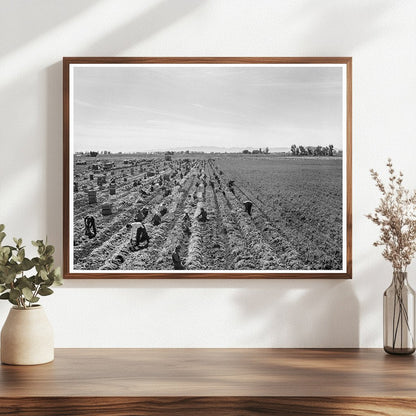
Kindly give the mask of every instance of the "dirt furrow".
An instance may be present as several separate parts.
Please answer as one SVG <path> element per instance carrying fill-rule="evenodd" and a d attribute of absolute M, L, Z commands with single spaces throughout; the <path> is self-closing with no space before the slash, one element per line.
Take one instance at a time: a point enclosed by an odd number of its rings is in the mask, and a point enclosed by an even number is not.
<path fill-rule="evenodd" d="M 162 223 L 158 226 L 154 226 L 149 222 L 145 223 L 146 228 L 150 237 L 149 247 L 132 253 L 128 248 L 130 239 L 129 234 L 123 242 L 119 242 L 115 251 L 113 248 L 111 257 L 102 265 L 100 269 L 105 270 L 114 270 L 118 269 L 127 270 L 158 270 L 155 266 L 155 260 L 157 257 L 162 243 L 165 239 L 173 225 L 177 221 L 179 214 L 182 210 L 182 207 L 187 197 L 188 193 L 194 182 L 194 178 L 191 174 L 190 177 L 186 178 L 181 189 L 177 189 L 167 198 L 162 201 L 166 204 L 168 211 L 166 215 L 162 217 Z M 123 257 L 123 262 L 116 261 L 118 255 Z"/>

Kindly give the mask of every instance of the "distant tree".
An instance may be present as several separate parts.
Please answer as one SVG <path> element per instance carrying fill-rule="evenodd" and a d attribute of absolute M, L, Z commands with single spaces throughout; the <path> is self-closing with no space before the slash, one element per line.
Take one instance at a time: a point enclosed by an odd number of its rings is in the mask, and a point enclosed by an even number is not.
<path fill-rule="evenodd" d="M 329 156 L 333 156 L 334 154 L 334 147 L 331 143 L 328 147 L 329 149 Z"/>
<path fill-rule="evenodd" d="M 252 151 L 252 154 L 259 154 L 259 150 L 255 149 Z"/>
<path fill-rule="evenodd" d="M 300 151 L 299 152 L 299 147 L 297 147 L 296 150 L 296 152 L 295 152 L 297 156 L 299 155 Z"/>
<path fill-rule="evenodd" d="M 241 152 L 244 154 L 248 154 L 252 153 L 248 150 L 246 149 Z"/>
<path fill-rule="evenodd" d="M 259 148 L 259 154 L 260 154 L 264 153 L 262 152 L 262 148 Z"/>
<path fill-rule="evenodd" d="M 269 154 L 269 149 L 267 146 L 265 149 L 265 154 Z"/>
<path fill-rule="evenodd" d="M 299 148 L 300 155 L 302 155 L 303 156 L 308 154 L 308 153 L 304 146 L 300 145 Z"/>
<path fill-rule="evenodd" d="M 314 152 L 314 156 L 322 156 L 322 146 L 318 145 L 319 146 L 315 147 Z"/>
<path fill-rule="evenodd" d="M 89 152 L 90 156 L 91 157 L 96 157 L 99 153 L 96 151 L 91 151 Z"/>
<path fill-rule="evenodd" d="M 312 156 L 314 153 L 314 147 L 310 146 L 307 146 L 307 149 L 308 155 Z"/>
<path fill-rule="evenodd" d="M 296 155 L 297 146 L 294 144 L 291 146 L 291 152 L 293 156 Z"/>

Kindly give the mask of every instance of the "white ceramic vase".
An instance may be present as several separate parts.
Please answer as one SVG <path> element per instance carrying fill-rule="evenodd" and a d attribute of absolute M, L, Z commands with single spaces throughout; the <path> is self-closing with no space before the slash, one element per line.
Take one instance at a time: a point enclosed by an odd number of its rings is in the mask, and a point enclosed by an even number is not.
<path fill-rule="evenodd" d="M 42 306 L 38 305 L 25 309 L 19 309 L 13 306 L 10 310 L 1 332 L 1 362 L 5 364 L 16 365 L 34 365 L 47 363 L 54 360 L 54 342 L 53 329 Z"/>

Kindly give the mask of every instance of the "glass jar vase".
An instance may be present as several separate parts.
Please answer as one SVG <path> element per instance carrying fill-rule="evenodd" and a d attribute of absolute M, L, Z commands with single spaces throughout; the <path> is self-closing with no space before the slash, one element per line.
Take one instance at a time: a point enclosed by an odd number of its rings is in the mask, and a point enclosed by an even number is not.
<path fill-rule="evenodd" d="M 387 353 L 394 354 L 412 354 L 415 350 L 415 292 L 408 283 L 407 278 L 407 272 L 401 272 L 395 271 L 393 274 L 392 284 L 385 290 L 383 298 L 383 324 L 384 349 Z"/>

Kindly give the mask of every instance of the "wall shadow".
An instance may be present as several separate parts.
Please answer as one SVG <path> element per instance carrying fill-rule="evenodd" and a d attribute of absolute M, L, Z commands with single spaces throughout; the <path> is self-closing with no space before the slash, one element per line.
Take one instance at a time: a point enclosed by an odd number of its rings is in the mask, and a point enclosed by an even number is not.
<path fill-rule="evenodd" d="M 193 0 L 164 0 L 157 3 L 138 16 L 132 18 L 130 22 L 110 32 L 106 35 L 84 49 L 81 55 L 88 56 L 118 56 L 125 50 L 137 44 L 167 28 L 204 5 L 204 2 Z"/>
<path fill-rule="evenodd" d="M 379 18 L 392 7 L 392 2 L 388 0 L 381 0 L 376 3 L 362 2 L 329 2 L 326 0 L 318 0 L 318 1 L 303 3 L 294 10 L 296 10 L 292 15 L 293 24 L 296 28 L 296 38 L 303 42 L 305 38 L 310 39 L 316 38 L 318 40 L 325 32 L 327 35 L 326 41 L 331 43 L 322 43 L 325 47 L 325 55 L 344 56 L 351 53 L 353 49 L 363 45 L 378 36 L 383 36 L 383 32 L 385 28 L 381 23 Z M 317 54 L 323 54 L 319 50 L 315 50 Z M 328 48 L 333 51 L 328 53 Z M 353 26 L 350 22 L 354 22 Z M 324 33 L 322 28 L 325 28 Z"/>
<path fill-rule="evenodd" d="M 2 3 L 0 18 L 0 26 L 3 34 L 9 33 L 13 33 L 13 36 L 4 36 L 0 41 L 0 56 L 4 55 L 17 49 L 31 42 L 40 36 L 50 31 L 87 10 L 101 1 L 99 0 L 82 0 L 60 1 L 31 0 L 23 2 L 19 1 L 7 1 Z M 25 30 L 16 30 L 16 25 L 23 29 Z"/>
<path fill-rule="evenodd" d="M 234 300 L 240 314 L 240 320 L 251 328 L 251 332 L 242 343 L 248 345 L 252 344 L 269 345 L 276 347 L 320 348 L 329 347 L 357 347 L 360 343 L 359 321 L 360 317 L 360 308 L 358 300 L 353 290 L 351 281 L 341 280 L 333 281 L 315 280 L 292 280 L 269 283 L 267 286 L 262 284 L 257 289 L 241 292 L 236 295 Z"/>

